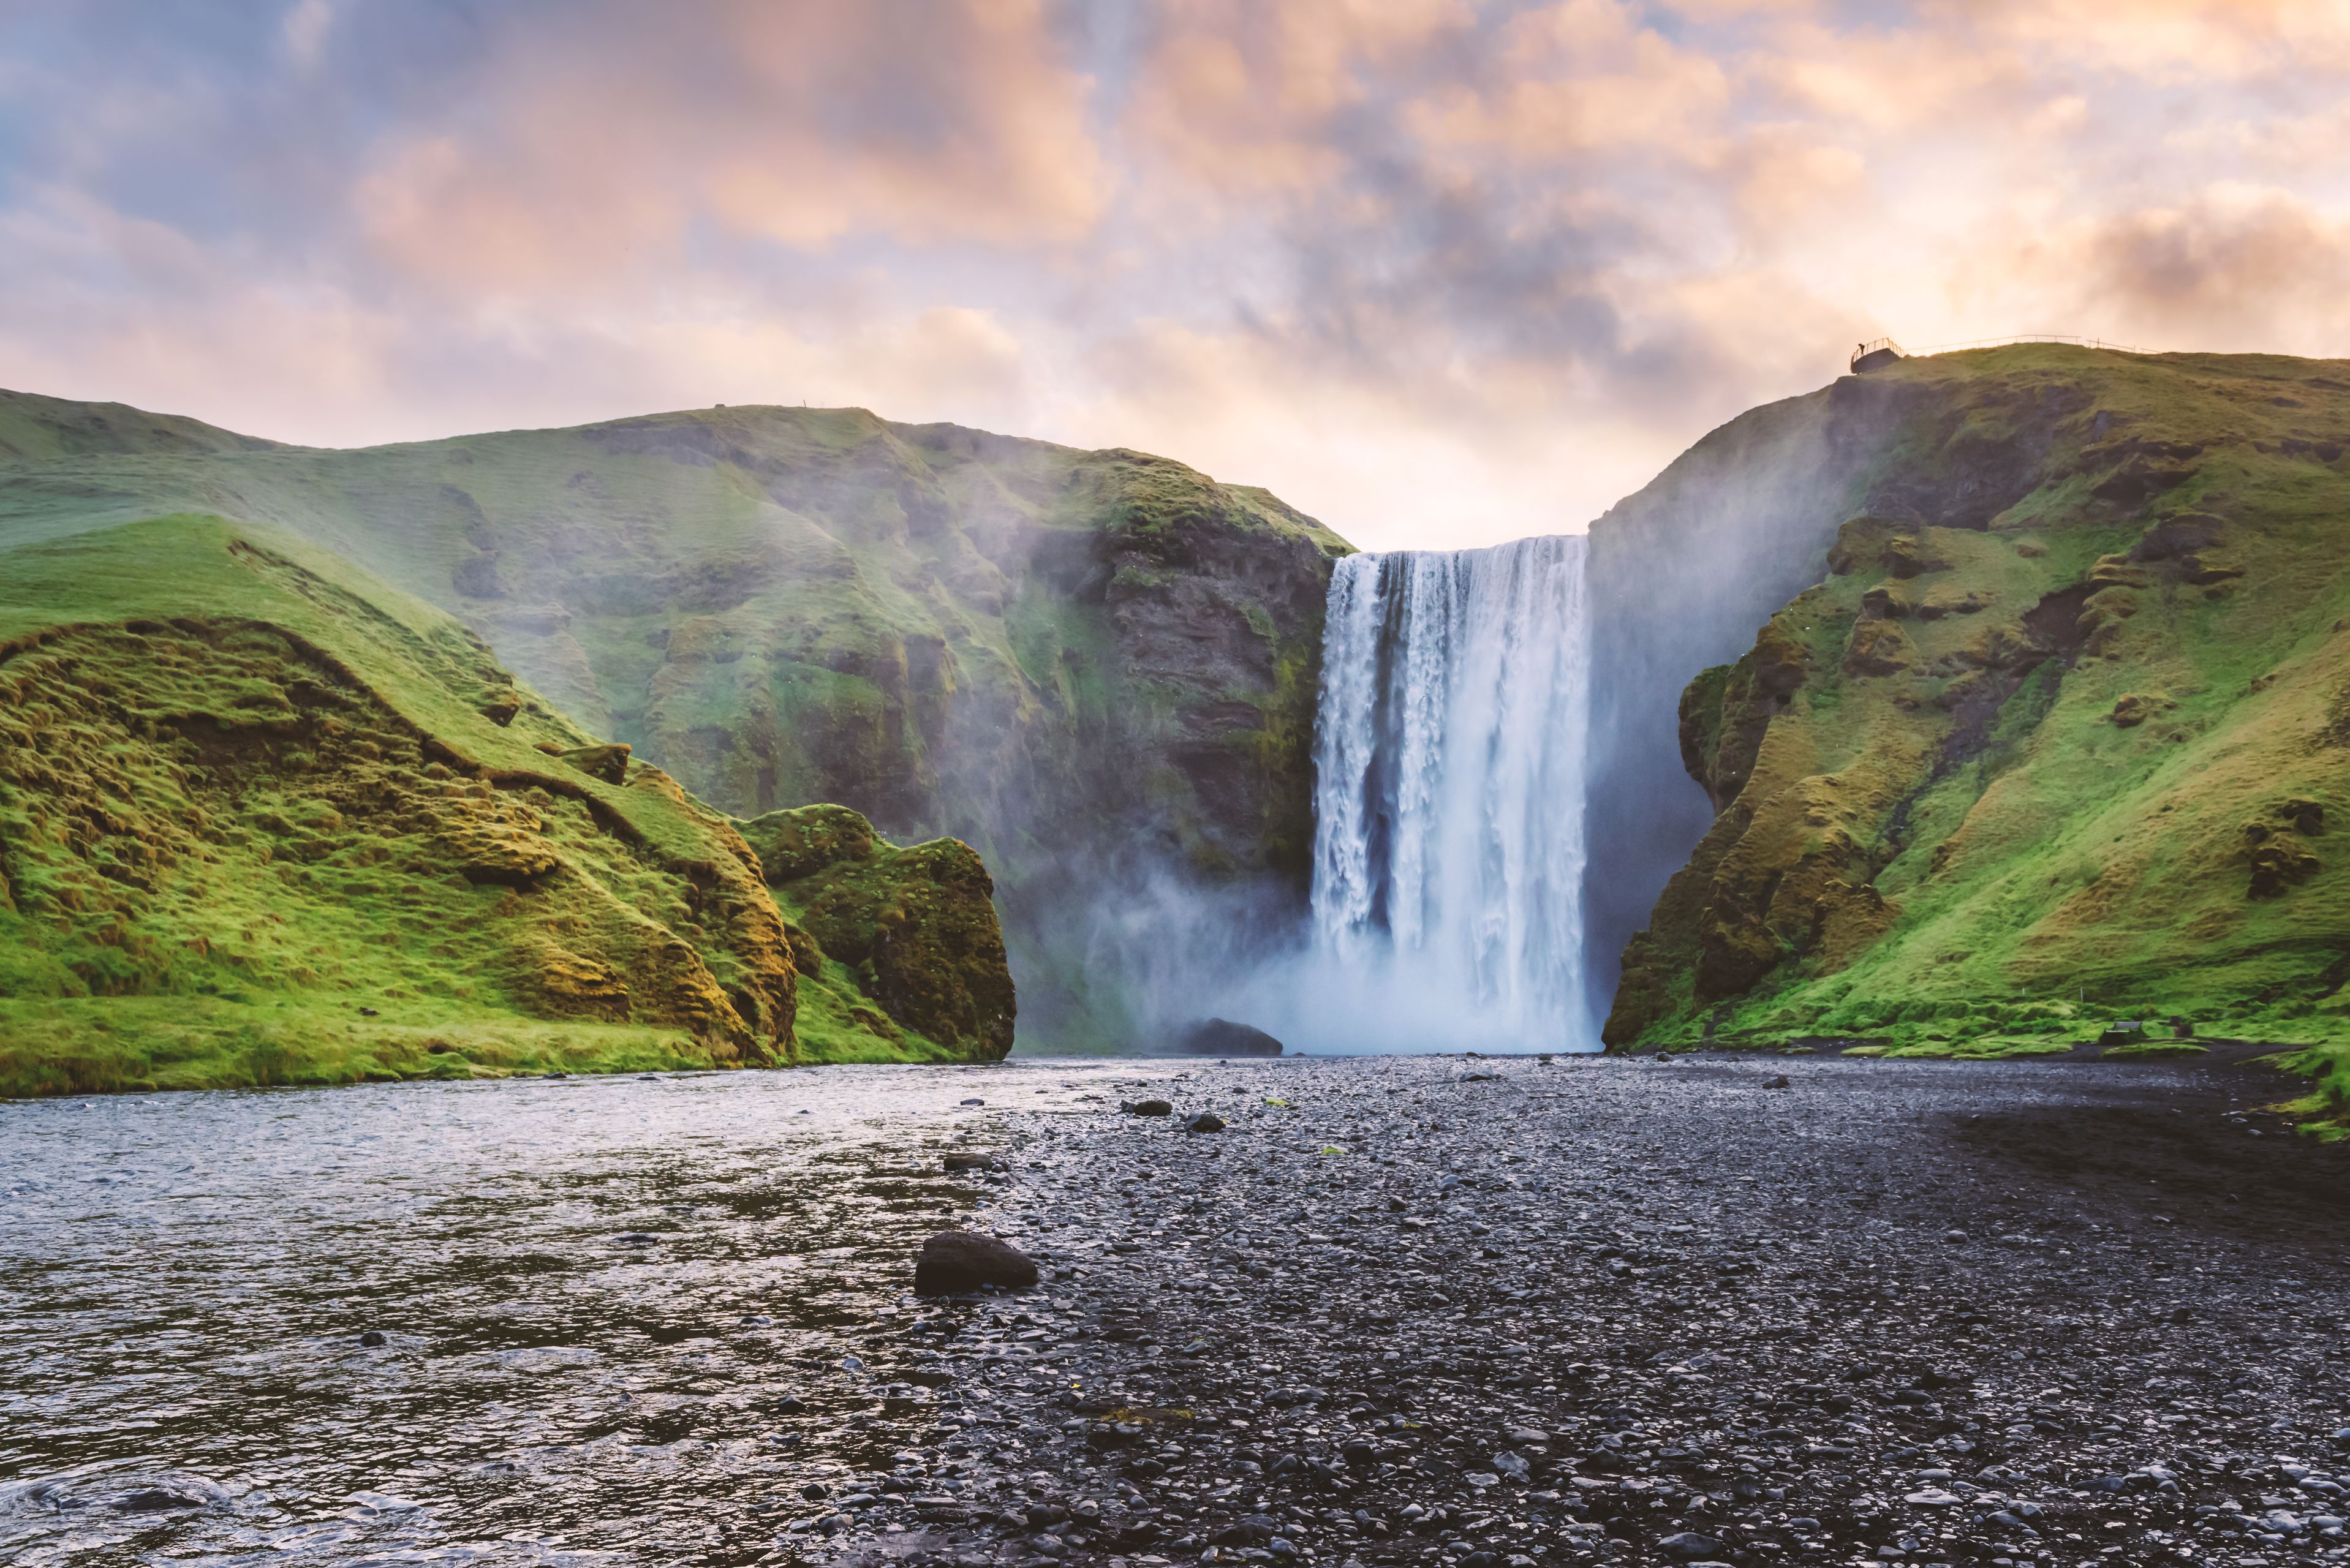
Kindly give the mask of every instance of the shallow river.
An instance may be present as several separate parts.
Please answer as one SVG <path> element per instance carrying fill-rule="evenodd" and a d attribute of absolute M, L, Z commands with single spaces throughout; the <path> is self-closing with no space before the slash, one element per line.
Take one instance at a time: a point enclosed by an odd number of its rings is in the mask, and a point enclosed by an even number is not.
<path fill-rule="evenodd" d="M 1483 1061 L 1418 1058 L 804 1071 L 192 1095 L 0 1105 L 0 1564 L 818 1563 L 825 1568 L 1139 1568 L 1210 1560 L 1300 1568 L 1625 1568 L 1701 1551 L 1744 1563 L 2337 1563 L 2350 1558 L 2350 1289 L 2341 1266 L 2350 1151 L 2312 1149 L 2257 1107 L 2288 1085 L 2249 1067 L 1776 1059 Z M 1038 1256 L 1045 1282 L 1024 1296 L 919 1304 L 909 1293 L 920 1241 L 960 1214 Z M 1230 1123 L 1214 1137 L 1118 1110 L 1141 1086 Z M 944 1154 L 1003 1152 L 1011 1169 L 950 1177 Z"/>
<path fill-rule="evenodd" d="M 868 1068 L 137 1096 L 0 1105 L 0 1561 L 13 1563 L 713 1560 L 798 1472 L 771 1409 L 806 1375 L 798 1358 L 820 1330 L 911 1307 L 910 1259 L 922 1236 L 981 1192 L 941 1173 L 940 1150 L 994 1132 L 996 1111 L 973 1098 L 1038 1110 L 1109 1090 L 1105 1068 L 1017 1065 L 959 1070 Z"/>

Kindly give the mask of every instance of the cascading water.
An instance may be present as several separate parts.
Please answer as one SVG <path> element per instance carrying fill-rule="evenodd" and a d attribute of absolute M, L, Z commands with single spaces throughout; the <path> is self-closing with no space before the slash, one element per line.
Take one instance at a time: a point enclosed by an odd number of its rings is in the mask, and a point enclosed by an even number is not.
<path fill-rule="evenodd" d="M 1560 1051 L 1596 1048 L 1584 990 L 1581 888 L 1585 860 L 1585 760 L 1589 668 L 1584 537 L 1560 535 L 1462 552 L 1359 555 L 1338 563 L 1329 590 L 1316 742 L 1316 825 L 1311 898 L 1318 1026 L 1302 1016 L 1295 1026 L 1338 1048 L 1439 1050 L 1476 1044 Z"/>

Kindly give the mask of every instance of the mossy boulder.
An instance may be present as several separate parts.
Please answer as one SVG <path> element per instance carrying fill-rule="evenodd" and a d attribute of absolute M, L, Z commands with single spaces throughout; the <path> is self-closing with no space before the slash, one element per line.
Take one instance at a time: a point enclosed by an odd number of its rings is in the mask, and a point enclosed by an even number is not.
<path fill-rule="evenodd" d="M 775 886 L 795 882 L 843 862 L 864 862 L 883 846 L 867 817 L 846 806 L 819 804 L 766 814 L 742 825 L 744 837 L 758 855 L 767 881 Z"/>
<path fill-rule="evenodd" d="M 1013 1046 L 1016 1003 L 989 873 L 975 851 L 957 839 L 942 839 L 900 848 L 881 838 L 860 815 L 839 805 L 821 805 L 766 814 L 743 825 L 743 836 L 758 856 L 768 883 L 828 967 L 810 972 L 847 975 L 858 992 L 898 1025 L 967 1060 L 1000 1060 Z"/>

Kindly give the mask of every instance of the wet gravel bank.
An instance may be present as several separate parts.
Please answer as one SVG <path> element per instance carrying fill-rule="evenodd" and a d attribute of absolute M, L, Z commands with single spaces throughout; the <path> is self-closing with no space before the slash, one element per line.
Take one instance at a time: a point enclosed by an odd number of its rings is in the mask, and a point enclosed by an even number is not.
<path fill-rule="evenodd" d="M 2247 1110 L 2279 1085 L 2249 1070 L 1756 1060 L 1487 1062 L 1460 1060 L 1206 1064 L 1148 1090 L 1231 1124 L 1216 1135 L 1104 1110 L 1006 1118 L 1009 1163 L 972 1222 L 1021 1240 L 1048 1263 L 1044 1287 L 1015 1301 L 925 1306 L 847 1345 L 862 1365 L 810 1397 L 827 1411 L 877 1393 L 910 1418 L 893 1462 L 816 1475 L 785 1554 L 873 1560 L 1545 1563 L 1590 1562 L 2272 1562 L 2340 1557 L 2350 1463 L 2350 1292 L 2344 1287 L 2345 1163 Z"/>

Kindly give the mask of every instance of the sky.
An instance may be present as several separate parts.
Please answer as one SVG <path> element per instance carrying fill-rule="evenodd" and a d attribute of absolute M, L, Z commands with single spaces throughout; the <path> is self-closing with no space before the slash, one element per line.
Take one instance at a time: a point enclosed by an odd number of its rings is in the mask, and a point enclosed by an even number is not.
<path fill-rule="evenodd" d="M 1825 385 L 1860 339 L 1890 335 L 1910 348 L 2026 334 L 2086 335 L 2139 348 L 2350 356 L 2350 0 L 2008 0 L 1862 5 L 1826 0 L 662 0 L 0 1 L 0 386 L 190 414 L 255 435 L 338 446 L 575 422 L 719 402 L 830 405 L 1176 457 L 1228 482 L 1263 484 L 1367 548 L 1451 547 L 1579 528 L 1741 409 Z"/>

